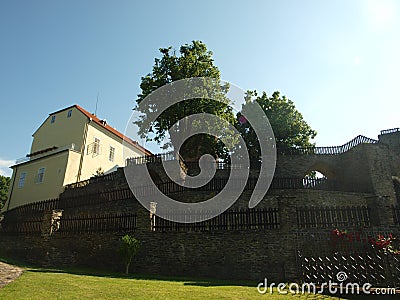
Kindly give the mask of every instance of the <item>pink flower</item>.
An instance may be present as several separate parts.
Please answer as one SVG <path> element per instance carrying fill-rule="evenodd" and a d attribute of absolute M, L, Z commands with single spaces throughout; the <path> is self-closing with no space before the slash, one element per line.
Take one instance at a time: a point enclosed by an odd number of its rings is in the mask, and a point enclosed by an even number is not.
<path fill-rule="evenodd" d="M 241 125 L 246 123 L 247 121 L 247 120 L 242 114 L 239 118 L 239 122 Z"/>

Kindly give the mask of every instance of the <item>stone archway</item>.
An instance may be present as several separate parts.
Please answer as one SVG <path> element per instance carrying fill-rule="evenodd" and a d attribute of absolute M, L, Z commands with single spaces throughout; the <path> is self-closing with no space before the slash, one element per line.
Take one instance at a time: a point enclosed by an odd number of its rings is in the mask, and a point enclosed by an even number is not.
<path fill-rule="evenodd" d="M 323 177 L 328 178 L 326 179 L 336 180 L 337 176 L 336 177 L 336 173 L 332 167 L 328 164 L 321 162 L 316 162 L 306 169 L 305 174 L 303 174 L 303 177 L 305 177 L 309 174 L 313 172 L 317 172 L 323 175 Z"/>

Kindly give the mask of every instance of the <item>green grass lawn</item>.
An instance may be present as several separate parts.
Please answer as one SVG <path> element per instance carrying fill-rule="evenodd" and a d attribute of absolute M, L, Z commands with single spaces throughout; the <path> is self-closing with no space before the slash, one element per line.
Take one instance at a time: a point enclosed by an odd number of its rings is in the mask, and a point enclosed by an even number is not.
<path fill-rule="evenodd" d="M 94 275 L 93 272 L 52 270 L 25 267 L 25 271 L 20 278 L 0 290 L 0 299 L 340 299 L 323 295 L 278 295 L 275 291 L 273 295 L 268 294 L 262 295 L 257 292 L 256 283 L 245 283 L 217 280 L 188 280 L 176 278 L 149 278 L 133 275 L 127 278 L 117 274 L 100 274 Z"/>

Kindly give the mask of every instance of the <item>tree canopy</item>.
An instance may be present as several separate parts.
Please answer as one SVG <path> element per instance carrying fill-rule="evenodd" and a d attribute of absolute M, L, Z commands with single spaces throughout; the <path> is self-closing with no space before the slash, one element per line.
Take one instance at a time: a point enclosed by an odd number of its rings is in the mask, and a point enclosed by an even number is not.
<path fill-rule="evenodd" d="M 7 200 L 9 186 L 10 184 L 10 179 L 11 178 L 0 175 L 0 208 L 2 208 Z"/>
<path fill-rule="evenodd" d="M 304 119 L 302 115 L 296 108 L 292 101 L 276 91 L 269 97 L 266 92 L 262 92 L 260 96 L 256 91 L 248 91 L 246 101 L 241 110 L 252 101 L 256 101 L 261 107 L 268 118 L 274 133 L 277 148 L 281 149 L 312 147 L 316 145 L 311 141 L 317 134 Z M 254 161 L 258 161 L 260 157 L 260 149 L 258 139 L 251 125 L 239 112 L 237 116 L 238 120 L 236 127 L 243 137 L 246 143 L 249 153 L 250 158 Z"/>
<path fill-rule="evenodd" d="M 140 87 L 142 91 L 138 96 L 137 103 L 139 104 L 144 98 L 157 89 L 169 83 L 182 79 L 196 77 L 206 77 L 220 80 L 220 73 L 218 69 L 214 64 L 211 51 L 207 50 L 206 45 L 200 41 L 193 41 L 192 43 L 181 46 L 178 54 L 171 47 L 159 49 L 162 56 L 161 58 L 156 58 L 152 71 L 144 77 L 142 77 Z M 149 112 L 157 111 L 157 104 L 135 108 L 143 114 L 142 118 L 135 122 L 139 127 L 139 132 L 141 136 L 157 142 L 161 143 L 166 136 L 167 131 L 176 123 L 180 125 L 176 129 L 181 132 L 189 132 L 196 124 L 184 119 L 185 116 L 201 113 L 207 113 L 215 115 L 228 121 L 234 124 L 235 117 L 226 97 L 223 103 L 215 100 L 204 98 L 187 100 L 176 104 L 170 107 L 163 112 L 152 125 L 151 131 L 155 134 L 150 138 L 145 136 L 142 125 L 146 119 Z M 186 140 L 179 153 L 186 159 L 195 159 L 205 153 L 215 154 L 215 156 L 221 157 L 226 153 L 226 149 L 219 139 L 206 134 L 198 134 Z M 164 148 L 174 146 L 174 137 L 170 136 L 171 141 L 165 144 Z M 221 89 L 219 96 L 223 98 L 225 91 Z"/>
<path fill-rule="evenodd" d="M 152 124 L 150 131 L 153 133 L 151 137 L 147 136 L 143 125 L 147 119 L 148 115 L 158 111 L 157 103 L 152 103 L 134 108 L 143 115 L 135 123 L 139 128 L 139 134 L 144 138 L 162 143 L 169 129 L 175 124 L 179 124 L 177 131 L 184 132 L 189 132 L 196 124 L 188 122 L 184 117 L 200 113 L 209 113 L 228 121 L 236 127 L 246 142 L 250 158 L 254 161 L 260 159 L 260 150 L 258 138 L 250 124 L 239 112 L 235 118 L 229 100 L 225 96 L 229 87 L 222 88 L 218 96 L 225 100 L 221 102 L 205 98 L 187 100 L 176 104 L 165 110 Z M 201 41 L 193 41 L 192 43 L 181 46 L 178 53 L 172 47 L 160 48 L 161 58 L 156 58 L 153 67 L 152 72 L 142 77 L 140 87 L 142 92 L 138 95 L 137 104 L 141 103 L 147 96 L 160 87 L 178 80 L 193 77 L 210 77 L 220 81 L 220 72 L 214 64 L 213 55 Z M 277 148 L 293 148 L 309 147 L 314 145 L 311 140 L 315 137 L 316 133 L 307 123 L 292 101 L 275 91 L 270 98 L 264 91 L 259 96 L 256 91 L 248 91 L 246 101 L 241 110 L 252 101 L 257 101 L 269 119 L 276 139 Z M 205 134 L 198 134 L 186 140 L 179 152 L 185 160 L 195 160 L 205 153 L 211 154 L 216 157 L 226 159 L 229 155 L 226 146 L 218 138 Z M 174 147 L 173 129 L 169 141 L 163 148 Z M 227 131 L 226 137 L 232 133 Z"/>

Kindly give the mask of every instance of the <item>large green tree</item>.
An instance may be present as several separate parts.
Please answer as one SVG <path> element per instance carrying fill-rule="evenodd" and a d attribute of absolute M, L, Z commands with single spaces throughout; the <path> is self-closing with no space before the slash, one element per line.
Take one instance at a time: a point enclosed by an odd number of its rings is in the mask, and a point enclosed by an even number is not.
<path fill-rule="evenodd" d="M 11 178 L 0 175 L 0 208 L 2 208 L 7 200 L 8 191 L 10 183 L 10 179 Z"/>
<path fill-rule="evenodd" d="M 220 77 L 220 73 L 214 62 L 211 51 L 207 50 L 206 45 L 200 41 L 193 41 L 192 43 L 181 46 L 178 53 L 171 47 L 159 49 L 161 54 L 161 58 L 156 58 L 152 71 L 144 77 L 142 77 L 140 87 L 142 92 L 138 96 L 137 103 L 140 104 L 144 98 L 157 89 L 169 83 L 182 79 L 194 77 L 205 77 L 212 78 L 219 81 Z M 152 135 L 147 137 L 143 125 L 147 119 L 150 113 L 157 112 L 158 108 L 157 104 L 152 104 L 145 106 L 137 106 L 135 109 L 143 114 L 136 123 L 139 127 L 139 132 L 143 138 L 146 138 L 163 144 L 165 149 L 170 147 L 174 148 L 174 138 L 171 134 L 169 143 L 164 141 L 166 134 L 173 124 L 177 123 L 176 131 L 182 133 L 190 133 L 196 124 L 187 120 L 183 117 L 199 113 L 207 113 L 215 115 L 234 124 L 235 117 L 225 95 L 228 87 L 221 87 L 221 90 L 216 94 L 225 102 L 221 102 L 206 98 L 192 99 L 181 102 L 170 107 L 163 112 L 152 125 L 151 129 Z M 178 152 L 187 160 L 195 160 L 205 153 L 209 153 L 217 157 L 222 157 L 226 155 L 227 149 L 221 141 L 222 140 L 207 134 L 198 134 L 186 140 L 181 149 L 173 149 Z"/>
<path fill-rule="evenodd" d="M 164 148 L 174 147 L 174 137 L 170 135 L 170 141 L 165 143 L 166 134 L 173 124 L 179 124 L 176 130 L 180 132 L 188 132 L 197 125 L 189 122 L 183 117 L 203 112 L 215 115 L 235 125 L 244 138 L 252 161 L 260 161 L 260 149 L 258 139 L 263 137 L 257 137 L 249 122 L 244 122 L 239 112 L 237 121 L 232 111 L 229 100 L 224 96 L 230 87 L 222 87 L 219 94 L 213 93 L 222 99 L 224 103 L 205 98 L 187 100 L 174 105 L 165 110 L 152 125 L 151 129 L 152 135 L 147 137 L 144 125 L 149 115 L 158 111 L 157 103 L 150 103 L 146 106 L 140 105 L 135 109 L 143 114 L 135 123 L 139 126 L 139 132 L 142 136 L 160 143 L 164 143 Z M 220 73 L 214 62 L 211 51 L 207 50 L 206 45 L 200 41 L 193 41 L 192 43 L 181 46 L 178 52 L 170 47 L 160 49 L 161 58 L 156 58 L 151 72 L 141 79 L 141 92 L 138 96 L 137 103 L 140 104 L 147 96 L 160 87 L 178 80 L 193 77 L 207 77 L 220 80 Z M 274 92 L 270 97 L 264 92 L 258 95 L 256 91 L 249 91 L 243 109 L 252 101 L 257 101 L 269 119 L 275 135 L 277 147 L 281 149 L 310 147 L 314 145 L 311 140 L 315 137 L 316 133 L 307 123 L 292 101 L 283 96 L 278 92 Z M 229 153 L 221 140 L 206 134 L 192 136 L 186 141 L 179 152 L 187 160 L 195 160 L 203 154 L 208 153 L 220 158 L 226 159 Z M 224 137 L 233 135 L 228 130 Z M 219 126 L 214 124 L 208 124 L 212 126 Z M 235 142 L 234 136 L 231 143 Z"/>
<path fill-rule="evenodd" d="M 278 91 L 274 92 L 272 96 L 268 96 L 266 92 L 262 92 L 260 96 L 256 91 L 248 91 L 246 101 L 243 105 L 242 110 L 252 101 L 256 101 L 261 107 L 268 118 L 274 133 L 277 148 L 281 150 L 297 148 L 307 148 L 316 145 L 311 141 L 317 134 L 304 119 L 302 115 L 296 108 L 294 102 L 283 96 L 282 97 Z M 251 160 L 255 162 L 259 161 L 261 153 L 258 139 L 264 137 L 257 137 L 253 129 L 247 120 L 239 113 L 238 116 L 237 128 L 245 140 Z"/>

